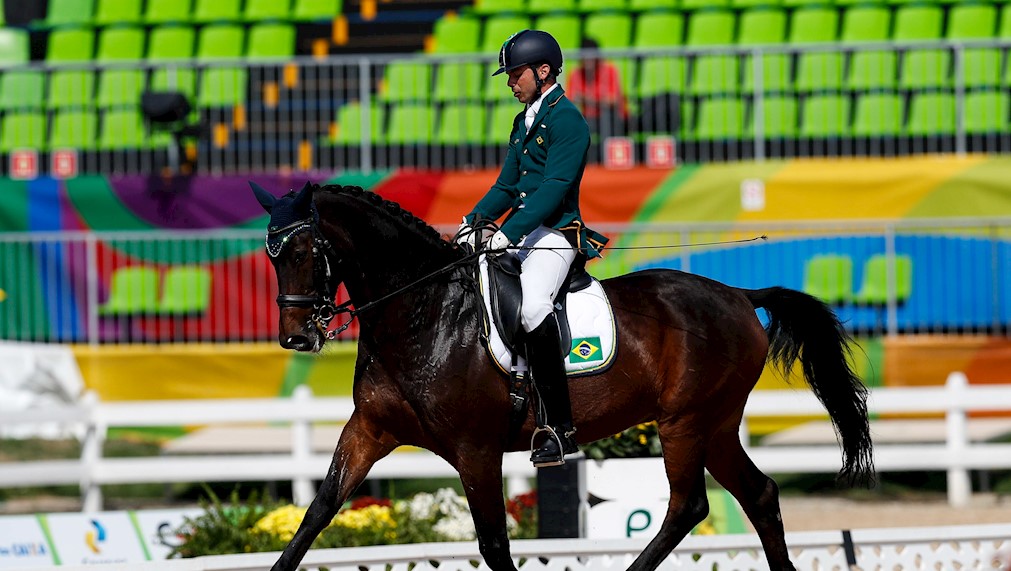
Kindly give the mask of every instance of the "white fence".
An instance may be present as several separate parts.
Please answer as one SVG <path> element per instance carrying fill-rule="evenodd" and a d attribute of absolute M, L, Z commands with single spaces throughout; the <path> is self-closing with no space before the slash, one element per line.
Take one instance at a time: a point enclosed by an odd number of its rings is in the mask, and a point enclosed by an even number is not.
<path fill-rule="evenodd" d="M 892 571 L 948 569 L 977 570 L 1005 570 L 1011 553 L 1011 524 L 928 528 L 855 530 L 849 533 L 840 531 L 790 533 L 786 537 L 795 565 L 804 570 L 852 569 L 857 570 L 887 569 Z M 381 571 L 388 569 L 438 569 L 442 571 L 469 571 L 489 569 L 482 559 L 475 542 L 312 550 L 305 556 L 302 568 L 311 571 L 330 569 Z M 559 569 L 578 571 L 625 569 L 646 546 L 647 540 L 521 540 L 510 543 L 516 567 L 524 571 Z M 727 535 L 723 536 L 690 536 L 658 567 L 662 571 L 677 569 L 743 571 L 768 568 L 758 537 L 754 535 Z M 195 559 L 102 566 L 109 571 L 266 571 L 277 559 L 278 553 L 263 553 L 204 557 Z M 68 566 L 59 568 L 65 571 L 85 571 L 94 567 Z"/>
<path fill-rule="evenodd" d="M 91 396 L 82 405 L 9 413 L 0 418 L 0 426 L 58 422 L 86 427 L 81 459 L 1 464 L 0 488 L 79 483 L 82 491 L 84 511 L 98 511 L 102 506 L 101 485 L 125 483 L 292 480 L 295 503 L 307 504 L 314 494 L 311 482 L 326 473 L 331 455 L 314 453 L 312 438 L 313 422 L 338 422 L 348 419 L 354 408 L 350 398 L 312 398 L 307 388 L 300 388 L 293 399 L 256 399 L 99 403 Z M 973 442 L 971 412 L 1011 412 L 1011 385 L 969 386 L 965 375 L 953 372 L 944 388 L 901 388 L 873 389 L 868 408 L 876 414 L 945 414 L 945 430 L 937 443 L 905 444 L 878 443 L 874 460 L 879 471 L 947 471 L 949 499 L 952 505 L 965 505 L 971 494 L 970 470 L 1011 469 L 1011 443 Z M 291 423 L 291 453 L 212 454 L 131 458 L 105 458 L 101 452 L 108 427 L 222 424 L 252 422 Z M 822 444 L 752 447 L 749 452 L 758 466 L 768 473 L 832 473 L 841 467 L 840 451 L 834 441 Z M 810 392 L 800 389 L 793 391 L 759 391 L 752 394 L 745 412 L 747 417 L 824 415 L 823 409 Z M 369 478 L 452 477 L 457 474 L 447 462 L 427 452 L 395 453 L 380 461 L 370 472 Z M 534 471 L 524 453 L 507 454 L 503 467 L 512 494 L 524 490 Z M 748 443 L 747 425 L 742 426 L 742 439 Z M 887 421 L 877 421 L 871 426 L 874 432 Z"/>

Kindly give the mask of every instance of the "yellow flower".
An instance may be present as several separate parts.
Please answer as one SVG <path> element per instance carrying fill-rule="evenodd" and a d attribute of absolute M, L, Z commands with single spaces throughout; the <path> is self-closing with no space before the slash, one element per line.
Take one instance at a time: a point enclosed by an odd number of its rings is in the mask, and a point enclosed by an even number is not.
<path fill-rule="evenodd" d="M 352 529 L 359 530 L 366 528 L 371 528 L 396 527 L 396 523 L 391 516 L 391 510 L 388 506 L 371 505 L 364 508 L 353 510 L 346 510 L 339 513 L 330 524 Z"/>
<path fill-rule="evenodd" d="M 645 445 L 647 444 L 647 438 L 644 434 L 640 434 L 639 436 L 639 440 L 640 444 Z"/>
<path fill-rule="evenodd" d="M 696 534 L 701 535 L 716 535 L 717 531 L 715 527 L 709 518 L 708 518 L 698 525 L 696 529 Z"/>
<path fill-rule="evenodd" d="M 306 508 L 302 508 L 292 505 L 288 505 L 274 510 L 264 516 L 254 524 L 253 530 L 258 533 L 265 533 L 274 535 L 285 541 L 290 541 L 293 537 L 306 513 Z"/>

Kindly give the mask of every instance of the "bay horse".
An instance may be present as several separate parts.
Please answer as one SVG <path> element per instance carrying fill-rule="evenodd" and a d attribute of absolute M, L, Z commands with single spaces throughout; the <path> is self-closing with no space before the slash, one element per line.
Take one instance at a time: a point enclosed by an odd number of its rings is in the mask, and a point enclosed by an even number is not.
<path fill-rule="evenodd" d="M 402 444 L 423 447 L 442 457 L 458 471 L 473 516 L 481 555 L 492 570 L 516 570 L 509 550 L 501 468 L 503 452 L 529 450 L 534 421 L 532 412 L 517 435 L 507 430 L 511 404 L 506 379 L 491 361 L 482 342 L 482 301 L 476 285 L 473 257 L 397 204 L 354 186 L 307 186 L 278 198 L 253 184 L 254 194 L 271 216 L 266 245 L 278 278 L 279 344 L 298 351 L 319 351 L 327 339 L 326 328 L 335 311 L 332 297 L 342 282 L 355 306 L 360 329 L 353 387 L 355 409 L 338 440 L 331 465 L 297 532 L 271 569 L 294 571 L 312 542 L 364 479 L 373 464 Z M 839 478 L 851 484 L 873 478 L 872 446 L 866 408 L 866 391 L 846 361 L 848 336 L 833 312 L 815 297 L 782 287 L 745 291 L 696 275 L 670 270 L 645 270 L 602 281 L 620 333 L 614 365 L 605 372 L 571 381 L 570 392 L 578 442 L 588 443 L 641 423 L 657 421 L 671 497 L 661 529 L 630 567 L 635 570 L 654 570 L 706 514 L 705 469 L 736 498 L 758 533 L 771 569 L 794 569 L 785 542 L 777 484 L 754 465 L 740 443 L 738 429 L 748 397 L 769 358 L 787 371 L 799 360 L 808 383 L 827 410 L 841 440 L 843 460 Z M 763 307 L 771 318 L 764 328 L 755 310 Z"/>

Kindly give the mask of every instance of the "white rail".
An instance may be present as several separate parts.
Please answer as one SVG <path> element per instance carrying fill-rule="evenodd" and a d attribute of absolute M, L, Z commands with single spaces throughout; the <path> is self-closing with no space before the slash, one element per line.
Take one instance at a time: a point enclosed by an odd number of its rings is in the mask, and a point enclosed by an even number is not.
<path fill-rule="evenodd" d="M 86 428 L 81 459 L 1 464 L 0 488 L 80 483 L 86 512 L 102 509 L 101 486 L 106 484 L 251 480 L 292 480 L 294 502 L 307 505 L 314 493 L 311 482 L 325 474 L 331 456 L 313 451 L 312 422 L 346 422 L 354 408 L 350 398 L 313 398 L 308 388 L 301 387 L 291 399 L 251 399 L 98 403 L 92 395 L 79 406 L 9 413 L 0 418 L 0 426 L 53 422 L 78 423 Z M 949 503 L 957 506 L 966 504 L 971 494 L 970 470 L 1011 469 L 1011 444 L 973 441 L 969 412 L 1011 412 L 1011 385 L 971 386 L 963 373 L 951 373 L 944 388 L 873 388 L 868 405 L 872 413 L 944 414 L 944 429 L 933 443 L 897 444 L 878 442 L 874 460 L 879 471 L 947 471 Z M 250 422 L 291 423 L 291 450 L 287 453 L 239 454 L 205 453 L 201 455 L 133 458 L 104 458 L 101 451 L 107 428 L 117 426 L 195 425 Z M 841 467 L 840 451 L 834 441 L 821 444 L 750 447 L 749 452 L 759 468 L 771 473 L 831 473 Z M 746 416 L 824 416 L 824 410 L 809 391 L 802 389 L 790 391 L 759 391 L 750 395 Z M 429 452 L 394 453 L 377 464 L 368 475 L 373 478 L 453 477 L 457 474 L 447 462 Z M 526 480 L 535 474 L 524 453 L 508 454 L 502 465 L 512 493 L 525 490 Z M 742 438 L 748 443 L 747 422 L 742 427 Z M 883 422 L 872 423 L 873 434 Z"/>
<path fill-rule="evenodd" d="M 1011 552 L 1011 524 L 927 528 L 854 530 L 850 534 L 840 531 L 804 532 L 786 534 L 793 560 L 799 569 L 886 569 L 898 571 L 935 569 L 1004 570 Z M 306 555 L 301 568 L 312 571 L 323 569 L 355 569 L 366 571 L 415 568 L 448 571 L 488 570 L 474 542 L 465 542 L 312 550 Z M 561 569 L 584 571 L 627 568 L 647 544 L 647 540 L 524 540 L 511 542 L 513 560 L 522 571 Z M 768 569 L 757 535 L 690 536 L 661 564 L 660 569 L 684 569 L 734 571 Z M 266 571 L 277 560 L 277 552 L 203 557 L 194 559 L 102 566 L 108 571 Z M 60 571 L 86 571 L 94 567 L 62 566 Z"/>

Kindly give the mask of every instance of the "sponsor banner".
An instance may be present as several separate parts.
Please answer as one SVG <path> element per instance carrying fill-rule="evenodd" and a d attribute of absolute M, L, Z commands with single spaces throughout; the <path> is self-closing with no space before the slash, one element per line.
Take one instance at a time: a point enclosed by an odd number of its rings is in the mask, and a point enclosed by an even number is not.
<path fill-rule="evenodd" d="M 594 506 L 589 510 L 587 520 L 587 537 L 591 539 L 636 538 L 652 539 L 659 531 L 667 511 L 667 501 L 605 501 Z"/>
<path fill-rule="evenodd" d="M 187 509 L 148 510 L 131 513 L 150 559 L 156 561 L 167 559 L 172 549 L 181 544 L 181 540 L 175 533 L 185 522 L 185 518 L 195 518 L 203 513 L 201 508 Z"/>
<path fill-rule="evenodd" d="M 56 563 L 53 556 L 52 549 L 46 539 L 44 531 L 36 516 L 11 516 L 0 518 L 0 569 L 50 567 Z"/>
<path fill-rule="evenodd" d="M 92 514 L 74 513 L 46 515 L 46 520 L 57 556 L 63 565 L 77 565 L 142 562 L 147 560 L 145 552 L 129 514 L 125 512 L 101 512 Z"/>

